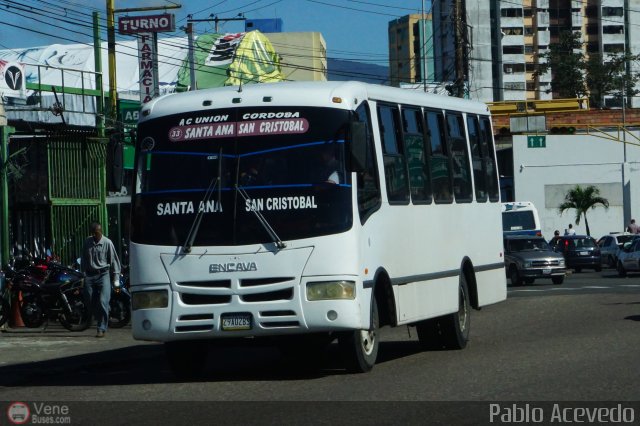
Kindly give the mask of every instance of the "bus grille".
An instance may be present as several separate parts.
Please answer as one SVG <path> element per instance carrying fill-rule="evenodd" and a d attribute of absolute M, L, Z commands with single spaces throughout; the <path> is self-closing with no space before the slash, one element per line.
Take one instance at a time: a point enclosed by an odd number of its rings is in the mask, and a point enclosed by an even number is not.
<path fill-rule="evenodd" d="M 535 261 L 532 261 L 532 267 L 536 267 L 553 266 L 558 266 L 559 264 L 559 260 L 539 260 Z"/>
<path fill-rule="evenodd" d="M 231 288 L 231 280 L 213 280 L 211 281 L 199 281 L 177 282 L 176 284 L 177 286 L 192 287 L 216 288 Z"/>
<path fill-rule="evenodd" d="M 186 293 L 181 293 L 180 295 L 182 302 L 188 305 L 198 305 L 217 304 L 221 304 L 230 303 L 231 299 L 231 295 L 209 295 Z"/>
<path fill-rule="evenodd" d="M 241 295 L 241 300 L 245 302 L 256 302 L 277 301 L 292 300 L 293 296 L 293 288 L 288 288 L 290 289 L 286 289 L 268 292 L 249 294 Z"/>
<path fill-rule="evenodd" d="M 271 277 L 273 278 L 249 279 L 244 279 L 240 280 L 240 287 L 253 287 L 273 284 L 284 283 L 292 281 L 296 278 L 292 277 Z"/>

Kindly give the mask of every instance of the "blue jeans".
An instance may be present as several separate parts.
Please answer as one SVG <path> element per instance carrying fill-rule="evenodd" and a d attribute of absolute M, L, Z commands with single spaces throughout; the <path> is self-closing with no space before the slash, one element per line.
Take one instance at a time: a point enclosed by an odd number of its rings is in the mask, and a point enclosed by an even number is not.
<path fill-rule="evenodd" d="M 93 276 L 86 275 L 84 282 L 84 288 L 85 300 L 97 322 L 97 330 L 105 332 L 107 330 L 110 306 L 111 287 L 109 270 Z"/>

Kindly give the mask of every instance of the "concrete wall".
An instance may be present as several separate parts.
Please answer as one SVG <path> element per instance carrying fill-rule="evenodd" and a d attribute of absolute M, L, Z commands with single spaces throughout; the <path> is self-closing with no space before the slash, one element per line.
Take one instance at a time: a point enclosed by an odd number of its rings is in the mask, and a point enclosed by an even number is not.
<path fill-rule="evenodd" d="M 265 34 L 271 42 L 276 52 L 280 55 L 281 59 L 282 72 L 286 80 L 295 81 L 327 81 L 326 43 L 320 32 L 284 32 L 282 33 L 269 33 Z"/>
<path fill-rule="evenodd" d="M 562 231 L 572 222 L 578 233 L 587 233 L 583 217 L 579 225 L 575 224 L 575 210 L 570 210 L 560 215 L 557 208 L 563 200 L 567 190 L 578 184 L 582 186 L 595 185 L 601 190 L 600 195 L 609 200 L 610 206 L 608 211 L 601 207 L 588 211 L 587 216 L 592 236 L 596 239 L 612 231 L 623 231 L 629 218 L 625 218 L 623 207 L 623 174 L 624 154 L 623 143 L 602 137 L 583 134 L 575 135 L 546 135 L 546 148 L 527 148 L 527 135 L 513 135 L 513 148 L 515 199 L 519 201 L 532 201 L 539 211 L 543 235 L 547 238 L 551 237 L 555 229 Z M 627 144 L 626 154 L 627 162 L 624 168 L 627 194 L 629 198 L 630 216 L 640 218 L 640 138 L 640 132 L 635 131 L 626 136 Z"/>
<path fill-rule="evenodd" d="M 491 25 L 490 8 L 486 0 L 466 0 L 467 24 L 470 25 L 469 41 L 473 43 L 469 65 L 469 95 L 470 99 L 486 102 L 493 101 L 493 93 L 492 54 Z"/>

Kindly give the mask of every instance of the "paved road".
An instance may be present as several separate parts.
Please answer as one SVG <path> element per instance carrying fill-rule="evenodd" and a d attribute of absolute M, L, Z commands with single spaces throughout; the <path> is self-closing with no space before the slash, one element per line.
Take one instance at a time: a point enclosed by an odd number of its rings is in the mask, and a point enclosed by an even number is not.
<path fill-rule="evenodd" d="M 578 273 L 570 273 L 562 285 L 556 285 L 552 284 L 550 279 L 541 279 L 537 280 L 531 285 L 525 285 L 518 287 L 508 286 L 508 297 L 536 296 L 566 294 L 620 293 L 629 292 L 633 293 L 640 291 L 640 274 L 629 274 L 626 278 L 619 277 L 615 270 L 607 268 L 600 272 L 595 272 L 591 271 Z"/>
<path fill-rule="evenodd" d="M 605 272 L 572 274 L 561 287 L 545 284 L 509 289 L 509 300 L 473 313 L 471 343 L 464 351 L 420 351 L 414 329 L 405 328 L 384 329 L 378 364 L 370 374 L 346 375 L 337 359 L 337 347 L 330 347 L 322 369 L 310 372 L 293 369 L 271 347 L 225 348 L 214 351 L 209 358 L 209 368 L 200 381 L 179 383 L 172 376 L 165 362 L 161 344 L 133 342 L 127 329 L 110 331 L 106 339 L 95 339 L 92 332 L 72 334 L 53 327 L 43 333 L 1 333 L 0 342 L 0 400 L 32 400 L 91 401 L 108 400 L 153 401 L 482 401 L 636 401 L 640 400 L 640 369 L 637 364 L 640 338 L 640 276 L 621 279 Z"/>

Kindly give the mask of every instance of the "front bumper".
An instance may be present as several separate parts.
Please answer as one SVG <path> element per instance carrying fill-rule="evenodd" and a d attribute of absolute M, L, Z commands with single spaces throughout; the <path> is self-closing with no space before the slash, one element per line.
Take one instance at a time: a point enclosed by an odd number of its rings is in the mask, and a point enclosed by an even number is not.
<path fill-rule="evenodd" d="M 525 278 L 549 278 L 555 276 L 562 276 L 566 275 L 567 269 L 565 268 L 553 268 L 529 268 L 520 270 L 520 275 Z"/>

